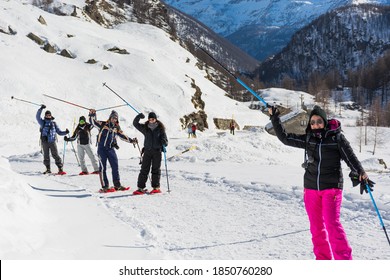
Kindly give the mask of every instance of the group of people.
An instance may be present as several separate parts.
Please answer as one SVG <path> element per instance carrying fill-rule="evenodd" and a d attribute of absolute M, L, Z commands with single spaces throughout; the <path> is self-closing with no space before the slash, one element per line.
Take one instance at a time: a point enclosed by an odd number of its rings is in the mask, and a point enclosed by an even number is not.
<path fill-rule="evenodd" d="M 117 138 L 129 143 L 138 144 L 137 138 L 131 138 L 124 134 L 119 124 L 119 117 L 117 112 L 113 110 L 106 121 L 101 121 L 97 120 L 96 115 L 96 110 L 92 109 L 89 112 L 89 124 L 84 116 L 79 117 L 79 122 L 71 137 L 65 136 L 69 134 L 69 130 L 62 131 L 56 123 L 50 111 L 46 111 L 43 118 L 41 118 L 42 111 L 47 107 L 45 105 L 41 105 L 36 114 L 36 118 L 40 126 L 40 137 L 44 160 L 43 160 L 46 170 L 42 173 L 47 174 L 51 173 L 50 158 L 50 152 L 58 168 L 58 174 L 63 175 L 63 162 L 59 156 L 56 141 L 56 134 L 63 136 L 65 141 L 75 141 L 77 138 L 77 148 L 80 161 L 81 171 L 79 175 L 87 175 L 89 174 L 85 161 L 85 154 L 87 154 L 91 161 L 94 170 L 91 174 L 99 174 L 101 185 L 101 192 L 108 192 L 110 188 L 106 170 L 107 170 L 107 160 L 112 168 L 112 179 L 115 190 L 125 190 L 126 188 L 121 184 L 119 172 L 118 158 L 115 149 L 118 149 Z M 146 193 L 146 183 L 151 168 L 151 183 L 152 189 L 150 193 L 157 193 L 161 192 L 160 188 L 161 166 L 161 152 L 166 152 L 168 141 L 164 124 L 157 119 L 157 115 L 153 112 L 149 112 L 148 119 L 145 123 L 140 123 L 140 120 L 145 118 L 145 114 L 139 113 L 135 118 L 132 125 L 144 135 L 144 143 L 142 163 L 137 182 L 137 189 L 132 193 L 137 195 Z M 91 146 L 91 131 L 94 127 L 98 128 L 97 145 L 98 164 Z"/>
<path fill-rule="evenodd" d="M 372 190 L 373 185 L 346 138 L 341 132 L 341 123 L 334 119 L 328 120 L 326 113 L 321 107 L 315 106 L 311 112 L 305 133 L 299 135 L 286 132 L 279 117 L 280 111 L 275 107 L 269 107 L 270 119 L 278 139 L 286 145 L 305 150 L 304 175 L 304 202 L 309 221 L 314 254 L 317 260 L 352 260 L 352 250 L 343 227 L 340 221 L 340 211 L 342 199 L 343 179 L 341 160 L 344 160 L 353 173 L 357 176 L 361 185 L 360 193 L 367 192 L 367 187 Z M 97 121 L 95 110 L 89 110 L 90 124 L 86 123 L 85 118 L 80 117 L 79 124 L 71 137 L 64 140 L 70 141 L 79 138 L 79 154 L 82 164 L 82 173 L 88 173 L 84 160 L 84 152 L 90 156 L 95 172 L 97 171 L 97 167 L 93 162 L 93 154 L 90 149 L 90 131 L 94 125 L 99 129 L 98 141 L 99 172 L 103 190 L 107 190 L 109 185 L 106 173 L 107 159 L 111 165 L 114 187 L 119 190 L 123 188 L 120 182 L 118 167 L 118 160 L 114 149 L 117 145 L 116 140 L 117 136 L 124 141 L 131 143 L 137 143 L 137 139 L 126 136 L 120 128 L 117 113 L 112 111 L 107 121 Z M 168 144 L 164 125 L 157 118 L 156 114 L 152 112 L 148 116 L 148 120 L 141 125 L 140 120 L 146 117 L 141 113 L 134 118 L 133 125 L 145 136 L 143 160 L 137 183 L 138 188 L 133 194 L 144 194 L 150 166 L 152 174 L 151 183 L 154 192 L 159 192 L 161 153 Z M 41 127 L 41 137 L 46 169 L 45 173 L 50 173 L 50 166 L 49 149 L 60 172 L 63 166 L 55 144 L 55 134 L 66 135 L 70 130 L 63 131 L 58 128 L 50 111 L 46 111 L 44 120 L 40 118 L 41 111 L 45 108 L 44 104 L 37 112 L 37 120 Z M 193 123 L 188 129 L 188 133 L 196 136 Z M 229 128 L 234 134 L 234 122 Z"/>
<path fill-rule="evenodd" d="M 187 128 L 188 134 L 188 138 L 195 138 L 197 137 L 196 134 L 197 127 L 195 123 L 190 123 Z"/>

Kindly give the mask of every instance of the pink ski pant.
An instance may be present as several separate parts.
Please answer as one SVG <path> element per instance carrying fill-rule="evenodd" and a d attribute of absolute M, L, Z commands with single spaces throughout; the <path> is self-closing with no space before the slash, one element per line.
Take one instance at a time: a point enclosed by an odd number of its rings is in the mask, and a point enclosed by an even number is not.
<path fill-rule="evenodd" d="M 342 189 L 330 189 L 318 191 L 319 190 L 304 189 L 304 201 L 310 224 L 310 230 L 312 235 L 313 251 L 317 260 L 352 260 L 352 249 L 348 243 L 346 235 L 340 221 L 340 210 L 342 199 Z"/>

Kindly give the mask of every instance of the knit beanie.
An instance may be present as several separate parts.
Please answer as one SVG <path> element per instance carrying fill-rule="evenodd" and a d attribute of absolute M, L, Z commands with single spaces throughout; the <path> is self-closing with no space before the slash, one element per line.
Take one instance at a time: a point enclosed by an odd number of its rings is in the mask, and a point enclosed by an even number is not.
<path fill-rule="evenodd" d="M 117 118 L 117 120 L 119 116 L 118 113 L 114 110 L 113 109 L 109 117 L 111 119 L 113 117 Z"/>
<path fill-rule="evenodd" d="M 154 112 L 150 112 L 148 116 L 148 119 L 155 118 L 153 119 L 157 119 L 157 117 L 155 113 Z"/>
<path fill-rule="evenodd" d="M 321 117 L 324 121 L 324 127 L 327 127 L 328 121 L 326 113 L 322 108 L 316 105 L 313 108 L 312 112 L 311 110 L 309 121 L 310 121 L 313 115 L 316 115 Z"/>

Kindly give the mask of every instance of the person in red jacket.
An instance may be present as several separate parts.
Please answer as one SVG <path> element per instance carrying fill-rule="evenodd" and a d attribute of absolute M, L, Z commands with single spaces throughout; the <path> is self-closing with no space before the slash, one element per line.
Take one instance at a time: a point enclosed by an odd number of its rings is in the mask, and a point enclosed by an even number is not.
<path fill-rule="evenodd" d="M 197 128 L 195 123 L 193 123 L 191 128 L 192 130 L 192 137 L 196 138 L 197 137 L 196 134 L 196 130 Z"/>

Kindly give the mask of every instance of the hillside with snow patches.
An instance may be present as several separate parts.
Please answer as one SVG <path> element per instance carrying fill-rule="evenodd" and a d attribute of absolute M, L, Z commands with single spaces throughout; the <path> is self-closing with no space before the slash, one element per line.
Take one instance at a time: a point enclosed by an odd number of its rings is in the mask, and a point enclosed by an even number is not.
<path fill-rule="evenodd" d="M 224 92 L 205 78 L 206 73 L 198 68 L 196 59 L 162 31 L 152 26 L 130 23 L 107 29 L 81 18 L 56 16 L 19 1 L 1 1 L 0 6 L 0 30 L 14 30 L 14 34 L 0 33 L 0 62 L 4 69 L 0 72 L 1 94 L 0 108 L 3 132 L 0 141 L 0 213 L 2 220 L 0 227 L 0 259 L 104 259 L 247 260 L 251 259 L 286 260 L 300 260 L 313 259 L 309 226 L 302 199 L 303 151 L 284 146 L 264 129 L 269 121 L 267 116 L 225 96 Z M 39 127 L 34 116 L 39 106 L 15 100 L 10 96 L 48 106 L 61 129 L 72 129 L 80 115 L 87 115 L 87 110 L 48 98 L 42 94 L 54 96 L 85 107 L 97 109 L 124 104 L 121 100 L 101 84 L 105 82 L 135 108 L 145 114 L 154 111 L 167 128 L 169 143 L 166 157 L 176 156 L 162 163 L 161 195 L 130 196 L 132 191 L 99 195 L 100 182 L 96 175 L 78 176 L 79 168 L 71 146 L 60 137 L 57 144 L 61 155 L 65 158 L 65 176 L 42 175 L 43 166 L 39 143 Z M 350 171 L 345 167 L 345 190 L 341 218 L 353 250 L 353 258 L 363 260 L 390 260 L 389 247 L 369 196 L 359 194 L 358 188 L 352 188 L 347 175 Z M 368 143 L 358 155 L 373 181 L 377 182 L 374 195 L 385 224 L 390 227 L 390 172 L 377 162 L 379 157 L 390 165 L 390 151 L 385 143 L 379 144 L 373 156 L 372 136 Z M 190 100 L 196 91 L 191 85 L 192 79 L 201 90 L 209 127 L 195 138 L 187 139 L 187 131 L 181 127 L 180 118 L 196 110 Z M 139 169 L 139 151 L 130 144 L 119 141 L 118 159 L 122 184 L 135 188 Z M 298 103 L 302 94 L 308 106 L 315 104 L 307 93 L 272 88 L 264 92 L 267 103 Z M 354 127 L 360 112 L 344 111 L 340 117 L 337 112 L 333 114 L 343 122 L 345 134 L 357 152 L 359 128 Z M 143 142 L 142 135 L 131 125 L 136 112 L 128 106 L 117 108 L 121 125 L 126 134 Z M 44 38 L 59 50 L 67 49 L 74 55 L 74 59 L 66 58 L 54 53 L 48 53 L 26 36 L 31 32 Z M 216 129 L 212 118 L 234 118 L 240 127 L 253 126 L 252 130 L 238 130 L 234 136 L 227 131 Z M 106 51 L 114 46 L 126 50 L 130 54 L 119 54 Z M 390 138 L 390 129 L 380 128 L 381 140 Z M 98 119 L 105 120 L 111 111 L 98 112 Z M 193 145 L 194 149 L 181 155 L 177 154 Z M 47 26 L 38 22 L 39 16 L 44 16 Z M 96 59 L 96 64 L 84 63 L 90 59 Z M 374 129 L 367 128 L 371 136 Z"/>

